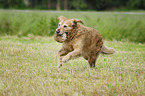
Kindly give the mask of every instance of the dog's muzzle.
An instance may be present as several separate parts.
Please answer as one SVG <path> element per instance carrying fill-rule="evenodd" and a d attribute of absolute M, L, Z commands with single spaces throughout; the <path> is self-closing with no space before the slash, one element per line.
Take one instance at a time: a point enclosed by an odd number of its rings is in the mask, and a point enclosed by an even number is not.
<path fill-rule="evenodd" d="M 64 34 L 63 32 L 62 35 L 59 30 L 58 30 L 54 32 L 58 35 L 56 36 L 60 36 L 63 37 L 63 33 Z M 68 35 L 68 32 L 65 32 L 66 35 Z"/>
<path fill-rule="evenodd" d="M 63 34 L 62 35 L 58 29 L 57 31 L 54 32 L 59 36 L 62 36 Z"/>
<path fill-rule="evenodd" d="M 58 34 L 61 32 L 58 30 L 56 31 L 54 32 Z"/>

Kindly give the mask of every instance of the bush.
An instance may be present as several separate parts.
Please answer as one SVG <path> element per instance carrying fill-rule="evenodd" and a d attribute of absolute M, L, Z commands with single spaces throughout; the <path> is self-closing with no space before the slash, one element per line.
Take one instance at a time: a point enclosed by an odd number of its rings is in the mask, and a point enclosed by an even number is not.
<path fill-rule="evenodd" d="M 12 21 L 11 23 L 10 19 L 8 19 L 8 16 L 4 14 L 4 15 L 1 16 L 0 19 L 1 17 L 0 22 L 0 34 L 3 35 L 8 34 L 13 35 L 11 34 L 12 32 Z"/>
<path fill-rule="evenodd" d="M 31 34 L 37 36 L 37 35 L 42 36 L 51 36 L 54 34 L 56 27 L 57 29 L 58 21 L 55 17 L 51 17 L 47 18 L 47 17 L 43 15 L 44 16 L 41 16 L 37 14 L 24 14 L 26 15 L 19 13 L 21 14 L 7 13 L 5 14 L 0 14 L 0 34 L 3 35 L 17 35 L 21 37 L 22 36 L 28 36 L 26 35 Z"/>
<path fill-rule="evenodd" d="M 49 27 L 48 36 L 49 36 L 53 35 L 55 31 L 58 26 L 58 20 L 55 18 L 51 17 L 50 20 L 50 21 L 49 25 L 50 23 Z"/>
<path fill-rule="evenodd" d="M 111 14 L 105 13 L 105 14 L 100 13 L 88 12 L 84 13 L 74 12 L 66 12 L 61 12 L 57 13 L 53 12 L 30 12 L 9 12 L 11 11 L 4 12 L 4 11 L 0 13 L 0 35 L 18 35 L 19 37 L 24 36 L 28 36 L 26 35 L 31 34 L 35 36 L 39 35 L 40 36 L 51 36 L 54 34 L 58 24 L 58 20 L 55 18 L 59 16 L 57 15 L 62 15 L 67 17 L 70 18 L 75 18 L 83 20 L 85 24 L 85 26 L 91 27 L 99 31 L 100 33 L 103 37 L 105 39 L 114 40 L 112 39 L 121 40 L 127 40 L 137 42 L 145 42 L 145 26 L 144 28 L 145 22 L 145 15 L 143 14 L 119 14 L 109 13 Z"/>

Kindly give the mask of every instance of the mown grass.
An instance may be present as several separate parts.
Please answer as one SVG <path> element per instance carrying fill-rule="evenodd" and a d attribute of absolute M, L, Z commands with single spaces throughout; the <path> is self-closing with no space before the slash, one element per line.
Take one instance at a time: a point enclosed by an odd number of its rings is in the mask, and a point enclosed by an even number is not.
<path fill-rule="evenodd" d="M 75 59 L 68 62 L 64 64 L 62 68 L 57 68 L 56 55 L 57 51 L 61 48 L 61 44 L 54 41 L 53 37 L 31 37 L 33 36 L 19 38 L 15 36 L 5 36 L 0 38 L 0 96 L 30 96 L 34 95 L 35 96 L 103 96 L 101 95 L 108 96 L 145 96 L 145 87 L 144 89 L 145 83 L 145 44 L 140 44 L 128 42 L 112 41 L 105 41 L 105 44 L 110 47 L 116 48 L 116 53 L 112 55 L 100 55 L 97 61 L 95 68 L 89 69 L 87 67 L 87 62 L 82 58 Z"/>
<path fill-rule="evenodd" d="M 0 35 L 18 35 L 19 37 L 26 36 L 29 34 L 40 36 L 49 36 L 53 35 L 56 28 L 57 28 L 58 20 L 56 20 L 56 17 L 61 16 L 59 15 L 65 16 L 69 18 L 75 18 L 83 20 L 85 24 L 85 26 L 91 27 L 97 29 L 102 35 L 104 39 L 115 40 L 113 39 L 120 40 L 126 40 L 135 42 L 139 42 L 144 43 L 145 41 L 145 26 L 144 28 L 145 22 L 145 14 L 144 12 L 140 13 L 136 12 L 137 13 L 129 13 L 117 12 L 119 13 L 111 12 L 83 12 L 59 11 L 15 11 L 17 10 L 11 11 L 12 10 L 6 11 L 2 11 L 1 9 L 0 14 Z"/>

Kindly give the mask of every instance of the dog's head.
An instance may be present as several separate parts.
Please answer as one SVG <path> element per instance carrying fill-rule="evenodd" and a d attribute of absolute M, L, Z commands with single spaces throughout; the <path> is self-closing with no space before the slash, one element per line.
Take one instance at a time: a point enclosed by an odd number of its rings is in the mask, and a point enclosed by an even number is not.
<path fill-rule="evenodd" d="M 83 22 L 81 20 L 77 19 L 70 19 L 63 16 L 60 16 L 57 18 L 59 21 L 58 27 L 55 32 L 55 36 L 59 37 L 57 38 L 62 38 L 58 40 L 55 41 L 62 42 L 64 41 L 67 40 L 68 36 L 72 31 L 73 33 L 73 31 L 76 27 L 78 22 L 82 23 L 83 25 Z"/>

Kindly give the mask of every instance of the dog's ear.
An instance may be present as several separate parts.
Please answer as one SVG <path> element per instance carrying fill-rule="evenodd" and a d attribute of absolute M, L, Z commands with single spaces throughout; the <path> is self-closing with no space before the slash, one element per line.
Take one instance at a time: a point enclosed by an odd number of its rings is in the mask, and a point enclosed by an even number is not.
<path fill-rule="evenodd" d="M 56 18 L 60 21 L 67 19 L 69 19 L 63 16 L 60 16 Z"/>
<path fill-rule="evenodd" d="M 82 20 L 78 19 L 73 19 L 73 21 L 75 24 L 79 22 L 80 23 L 84 24 Z"/>

